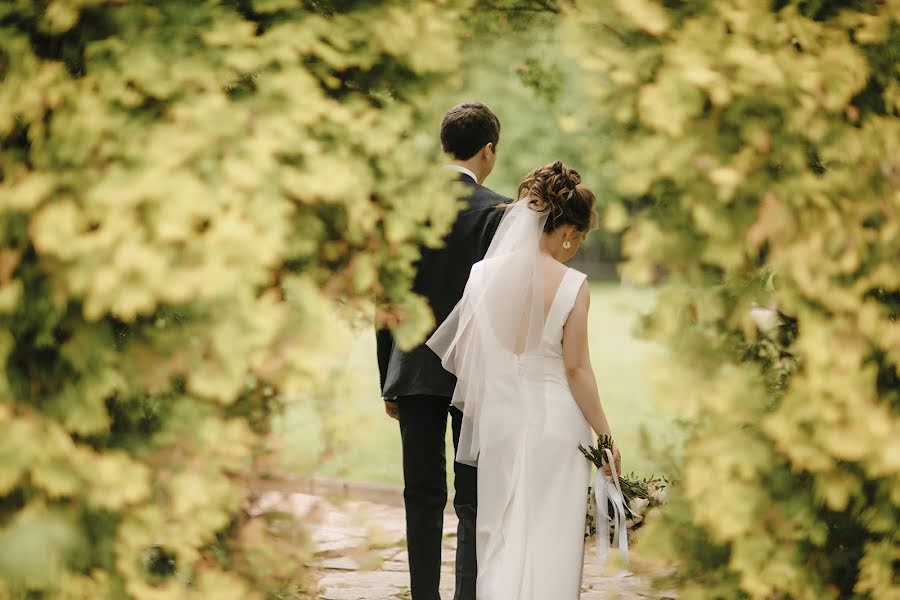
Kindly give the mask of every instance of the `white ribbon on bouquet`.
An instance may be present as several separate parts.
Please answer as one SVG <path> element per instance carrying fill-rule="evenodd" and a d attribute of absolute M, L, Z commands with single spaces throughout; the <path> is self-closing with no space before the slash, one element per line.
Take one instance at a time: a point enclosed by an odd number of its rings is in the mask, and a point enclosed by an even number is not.
<path fill-rule="evenodd" d="M 610 521 L 613 521 L 613 542 L 627 560 L 628 554 L 627 511 L 617 472 L 613 455 L 607 447 L 604 451 L 613 476 L 608 479 L 600 468 L 597 472 L 594 483 L 594 496 L 596 504 L 596 560 L 601 565 L 605 564 L 610 550 L 610 538 L 609 533 Z M 608 507 L 611 503 L 613 508 L 613 515 L 609 514 Z M 627 574 L 627 571 L 619 574 L 621 576 Z"/>

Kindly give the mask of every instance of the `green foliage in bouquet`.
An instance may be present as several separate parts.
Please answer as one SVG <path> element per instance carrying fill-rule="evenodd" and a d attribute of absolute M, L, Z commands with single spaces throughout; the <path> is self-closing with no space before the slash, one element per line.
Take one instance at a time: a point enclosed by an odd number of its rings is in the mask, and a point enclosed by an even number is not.
<path fill-rule="evenodd" d="M 284 398 L 310 391 L 328 375 L 339 345 L 330 322 L 379 298 L 384 320 L 396 323 L 399 343 L 414 344 L 432 324 L 425 302 L 408 294 L 418 244 L 438 244 L 457 210 L 429 126 L 423 126 L 421 102 L 457 68 L 456 11 L 439 3 L 272 0 L 208 1 L 16 0 L 0 5 L 0 414 L 0 598 L 245 598 L 292 593 L 303 567 L 303 537 L 280 515 L 250 516 L 245 493 L 269 418 Z"/>
<path fill-rule="evenodd" d="M 591 445 L 586 448 L 579 443 L 578 450 L 598 469 L 602 468 L 609 463 L 608 458 L 605 452 L 607 450 L 613 452 L 613 442 L 611 436 L 605 435 L 598 437 L 596 446 Z"/>
<path fill-rule="evenodd" d="M 641 478 L 632 473 L 627 475 L 619 473 L 619 483 L 628 513 L 627 522 L 629 529 L 635 529 L 641 526 L 648 510 L 662 506 L 666 500 L 666 489 L 668 482 L 664 477 L 653 476 Z M 582 454 L 598 469 L 604 468 L 609 462 L 604 450 L 613 450 L 612 438 L 608 436 L 600 436 L 596 446 L 577 446 Z M 590 537 L 596 533 L 595 512 L 596 503 L 592 488 L 588 489 L 588 507 L 585 531 L 585 537 Z M 608 514 L 614 514 L 614 509 L 611 502 L 608 509 Z"/>
<path fill-rule="evenodd" d="M 612 119 L 617 131 L 606 158 L 616 163 L 621 201 L 605 212 L 608 227 L 626 228 L 624 276 L 638 283 L 664 276 L 657 312 L 646 322 L 649 335 L 669 343 L 668 367 L 658 371 L 665 401 L 692 424 L 668 508 L 643 531 L 644 551 L 678 562 L 683 598 L 887 599 L 900 597 L 900 378 L 900 268 L 900 4 L 896 1 L 707 1 L 617 0 L 609 2 L 580 2 L 571 40 L 594 78 L 595 111 Z"/>

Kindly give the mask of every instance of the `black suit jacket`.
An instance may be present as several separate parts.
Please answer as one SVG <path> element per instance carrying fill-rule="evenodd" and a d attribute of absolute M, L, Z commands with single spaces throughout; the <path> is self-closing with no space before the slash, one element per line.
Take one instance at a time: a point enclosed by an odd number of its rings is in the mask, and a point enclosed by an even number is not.
<path fill-rule="evenodd" d="M 503 212 L 496 206 L 512 201 L 476 183 L 468 175 L 460 174 L 459 180 L 471 190 L 445 241 L 444 247 L 437 249 L 423 248 L 412 290 L 426 298 L 434 314 L 437 326 L 444 321 L 462 297 L 472 266 L 483 258 L 497 229 Z M 395 345 L 390 330 L 378 330 L 377 335 L 377 351 L 383 398 L 418 395 L 430 395 L 452 397 L 456 381 L 453 375 L 444 370 L 437 355 L 424 344 L 406 352 Z"/>

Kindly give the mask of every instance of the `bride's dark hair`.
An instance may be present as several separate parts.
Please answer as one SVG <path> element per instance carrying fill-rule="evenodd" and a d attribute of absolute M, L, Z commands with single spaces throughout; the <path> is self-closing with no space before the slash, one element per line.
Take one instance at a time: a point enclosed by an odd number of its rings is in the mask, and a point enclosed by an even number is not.
<path fill-rule="evenodd" d="M 595 226 L 597 219 L 595 207 L 596 199 L 591 190 L 581 184 L 581 176 L 577 171 L 565 165 L 559 161 L 537 168 L 523 179 L 518 190 L 519 200 L 527 199 L 528 205 L 538 212 L 549 214 L 544 228 L 545 233 L 550 233 L 562 225 L 571 224 L 580 232 L 588 232 Z"/>

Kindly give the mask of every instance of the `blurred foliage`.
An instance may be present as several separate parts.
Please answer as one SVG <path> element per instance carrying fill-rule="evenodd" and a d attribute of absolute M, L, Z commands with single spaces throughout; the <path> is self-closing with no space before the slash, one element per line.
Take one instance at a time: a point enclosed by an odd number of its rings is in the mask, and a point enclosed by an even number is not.
<path fill-rule="evenodd" d="M 595 193 L 603 207 L 614 195 L 610 165 L 588 159 L 607 143 L 610 133 L 605 119 L 583 113 L 582 109 L 590 100 L 585 70 L 572 52 L 567 51 L 566 37 L 568 33 L 559 15 L 573 6 L 569 1 L 551 1 L 507 0 L 499 2 L 479 1 L 464 15 L 464 46 L 462 76 L 459 88 L 448 98 L 441 97 L 435 107 L 436 120 L 452 104 L 469 100 L 482 101 L 497 113 L 502 125 L 497 164 L 486 185 L 508 196 L 514 196 L 521 180 L 534 168 L 561 159 L 580 171 L 586 183 Z M 619 233 L 600 230 L 589 237 L 579 254 L 582 260 L 610 260 L 618 257 Z"/>
<path fill-rule="evenodd" d="M 573 0 L 475 0 L 470 10 L 462 16 L 470 32 L 477 35 L 487 33 L 500 37 L 523 32 L 532 32 L 548 28 L 556 28 L 559 24 L 559 16 L 564 11 L 574 6 Z"/>
<path fill-rule="evenodd" d="M 426 304 L 408 293 L 419 244 L 438 244 L 457 209 L 423 107 L 459 65 L 458 13 L 467 3 L 264 0 L 192 1 L 18 0 L 0 4 L 0 348 L 3 364 L 0 393 L 0 597 L 83 598 L 242 598 L 289 595 L 300 587 L 305 544 L 279 515 L 255 515 L 246 494 L 268 425 L 284 398 L 315 394 L 350 340 L 334 322 L 369 305 L 374 294 L 383 304 L 380 317 L 403 316 L 396 335 L 403 345 L 418 341 L 432 323 Z"/>
<path fill-rule="evenodd" d="M 603 185 L 603 180 L 586 171 L 581 156 L 581 144 L 599 133 L 592 123 L 577 121 L 577 111 L 589 98 L 579 74 L 583 72 L 578 64 L 555 50 L 561 43 L 561 30 L 558 24 L 554 27 L 522 32 L 511 31 L 503 36 L 490 36 L 468 46 L 464 53 L 464 79 L 460 89 L 448 99 L 441 99 L 440 108 L 444 110 L 455 103 L 474 99 L 485 103 L 497 114 L 501 122 L 501 132 L 495 169 L 487 180 L 485 185 L 509 196 L 515 195 L 519 182 L 534 168 L 555 160 L 562 160 L 580 169 L 593 186 Z M 485 20 L 497 17 L 487 14 Z"/>
<path fill-rule="evenodd" d="M 612 228 L 626 228 L 624 275 L 639 283 L 665 277 L 658 308 L 647 324 L 649 335 L 669 342 L 668 366 L 657 371 L 665 401 L 692 424 L 669 509 L 648 525 L 642 549 L 678 563 L 681 598 L 887 599 L 900 597 L 900 321 L 900 254 L 900 1 L 751 1 L 584 0 L 569 21 L 569 39 L 591 73 L 592 113 L 612 119 L 614 142 L 601 157 L 616 164 L 618 189 L 624 200 L 608 207 L 605 220 Z M 765 307 L 777 311 L 769 324 L 758 315 Z"/>

